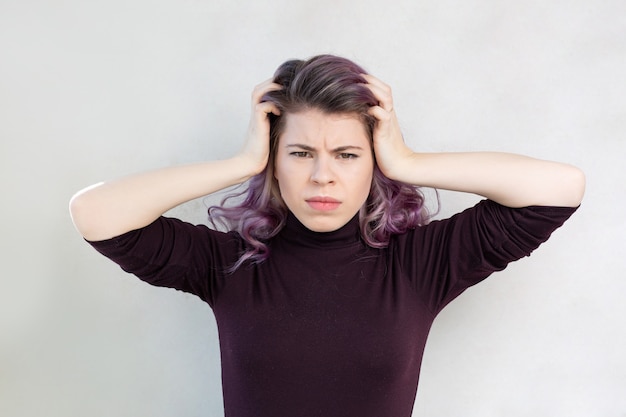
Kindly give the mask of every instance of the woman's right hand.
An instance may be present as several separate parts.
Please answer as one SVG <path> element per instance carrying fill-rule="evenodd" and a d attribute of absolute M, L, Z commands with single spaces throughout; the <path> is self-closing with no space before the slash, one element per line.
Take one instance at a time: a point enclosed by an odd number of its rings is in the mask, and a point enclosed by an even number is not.
<path fill-rule="evenodd" d="M 249 163 L 251 168 L 254 167 L 255 172 L 259 173 L 265 169 L 269 158 L 270 140 L 270 128 L 269 113 L 278 116 L 282 113 L 275 103 L 267 101 L 261 101 L 264 95 L 269 92 L 279 90 L 283 88 L 280 84 L 274 83 L 272 79 L 268 79 L 254 88 L 251 99 L 251 116 L 244 145 L 240 152 L 240 156 Z"/>
<path fill-rule="evenodd" d="M 279 115 L 280 111 L 273 102 L 261 102 L 263 96 L 268 92 L 283 88 L 269 80 L 255 87 L 252 97 L 252 115 L 245 144 L 240 152 L 232 158 L 164 168 L 141 173 L 91 186 L 77 193 L 70 202 L 71 215 L 77 229 L 87 240 L 103 240 L 148 225 L 168 210 L 187 201 L 206 195 L 243 182 L 262 171 L 266 167 L 269 155 L 269 113 Z"/>

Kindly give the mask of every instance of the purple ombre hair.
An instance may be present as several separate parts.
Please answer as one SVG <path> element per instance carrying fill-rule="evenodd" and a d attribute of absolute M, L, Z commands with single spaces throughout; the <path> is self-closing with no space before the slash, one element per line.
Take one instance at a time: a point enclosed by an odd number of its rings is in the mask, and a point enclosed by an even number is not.
<path fill-rule="evenodd" d="M 266 94 L 262 100 L 274 102 L 281 111 L 281 116 L 270 115 L 270 155 L 266 169 L 261 173 L 251 178 L 243 191 L 229 195 L 223 199 L 220 206 L 209 207 L 209 218 L 214 225 L 218 222 L 231 230 L 238 232 L 249 246 L 231 270 L 235 270 L 246 261 L 261 262 L 269 256 L 268 240 L 277 235 L 284 225 L 289 211 L 281 196 L 274 175 L 274 163 L 277 144 L 284 127 L 285 115 L 315 109 L 328 114 L 346 113 L 358 115 L 366 127 L 371 141 L 376 120 L 367 113 L 370 108 L 379 102 L 365 85 L 367 81 L 360 75 L 366 73 L 364 69 L 348 59 L 331 55 L 321 55 L 305 60 L 291 60 L 282 64 L 274 74 L 274 82 L 283 86 L 283 89 Z M 424 196 L 418 187 L 389 179 L 375 165 L 370 193 L 359 213 L 361 236 L 368 245 L 377 248 L 387 247 L 391 235 L 404 233 L 410 229 L 425 224 L 430 217 L 424 205 Z M 226 204 L 233 200 L 239 201 L 231 205 Z"/>

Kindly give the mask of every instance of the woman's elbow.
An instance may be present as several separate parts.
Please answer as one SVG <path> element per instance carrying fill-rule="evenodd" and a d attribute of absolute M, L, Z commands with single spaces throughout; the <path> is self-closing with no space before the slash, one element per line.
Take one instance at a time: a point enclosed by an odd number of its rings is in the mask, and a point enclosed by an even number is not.
<path fill-rule="evenodd" d="M 576 207 L 580 205 L 583 199 L 586 187 L 586 177 L 584 172 L 579 168 L 574 166 L 570 166 L 567 175 L 566 181 L 567 185 L 564 189 L 566 190 L 567 205 L 569 206 Z"/>
<path fill-rule="evenodd" d="M 89 238 L 94 220 L 97 216 L 95 212 L 89 191 L 90 187 L 80 191 L 72 196 L 69 202 L 69 208 L 70 216 L 75 227 L 80 234 L 85 238 Z"/>

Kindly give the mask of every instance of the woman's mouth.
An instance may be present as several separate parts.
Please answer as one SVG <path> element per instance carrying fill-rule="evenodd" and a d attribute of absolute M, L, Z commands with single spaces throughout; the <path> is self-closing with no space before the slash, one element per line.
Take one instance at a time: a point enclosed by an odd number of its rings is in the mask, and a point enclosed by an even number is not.
<path fill-rule="evenodd" d="M 340 201 L 330 197 L 323 197 L 319 196 L 317 197 L 313 197 L 305 200 L 313 210 L 325 211 L 329 211 L 334 210 L 339 207 L 341 203 Z"/>

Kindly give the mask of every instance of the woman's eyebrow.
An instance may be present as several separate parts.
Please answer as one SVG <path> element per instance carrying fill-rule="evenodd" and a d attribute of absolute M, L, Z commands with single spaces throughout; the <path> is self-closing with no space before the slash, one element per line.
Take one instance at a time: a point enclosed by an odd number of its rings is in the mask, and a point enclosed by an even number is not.
<path fill-rule="evenodd" d="M 343 152 L 350 150 L 363 150 L 363 148 L 359 146 L 353 145 L 345 145 L 332 149 L 332 152 L 338 153 Z M 284 146 L 287 148 L 296 148 L 308 151 L 316 151 L 316 148 L 303 144 L 299 144 L 295 143 L 297 144 L 288 144 Z"/>
<path fill-rule="evenodd" d="M 353 150 L 363 150 L 363 148 L 359 146 L 353 145 L 347 145 L 345 146 L 341 146 L 334 149 L 333 148 L 333 152 L 338 152 L 336 153 L 343 152 Z"/>
<path fill-rule="evenodd" d="M 308 145 L 295 143 L 296 144 L 288 144 L 284 146 L 287 148 L 297 148 L 309 151 L 315 151 L 315 148 Z"/>

